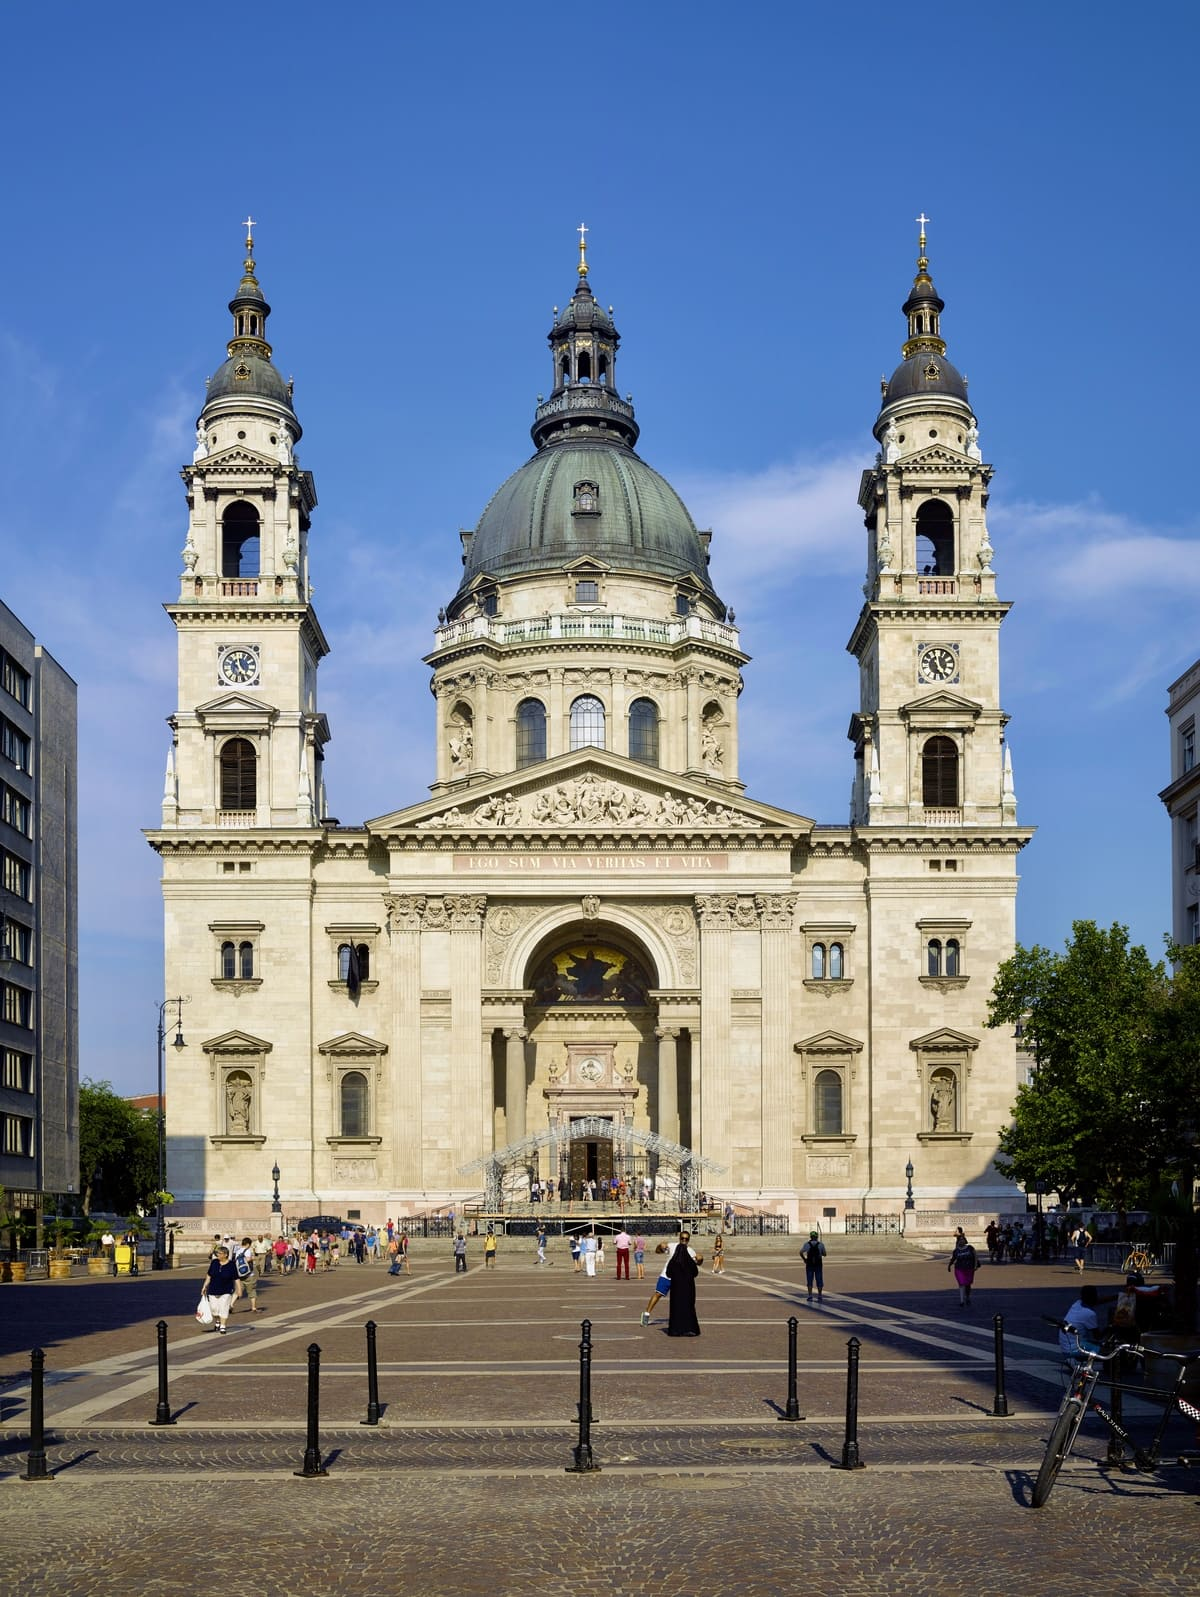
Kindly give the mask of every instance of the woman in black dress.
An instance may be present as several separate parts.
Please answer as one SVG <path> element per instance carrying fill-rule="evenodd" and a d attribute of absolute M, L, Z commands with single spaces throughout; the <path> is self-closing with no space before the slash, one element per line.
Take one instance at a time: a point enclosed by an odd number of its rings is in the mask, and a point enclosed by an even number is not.
<path fill-rule="evenodd" d="M 689 1247 L 689 1236 L 685 1232 L 671 1254 L 665 1272 L 670 1280 L 668 1334 L 673 1337 L 699 1336 L 700 1332 L 695 1303 L 695 1284 L 702 1258 L 694 1258 Z"/>

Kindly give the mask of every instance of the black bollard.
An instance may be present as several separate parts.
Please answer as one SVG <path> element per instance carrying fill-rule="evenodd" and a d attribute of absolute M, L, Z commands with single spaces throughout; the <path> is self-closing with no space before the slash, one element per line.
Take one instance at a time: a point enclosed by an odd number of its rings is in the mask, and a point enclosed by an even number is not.
<path fill-rule="evenodd" d="M 1005 1371 L 1003 1315 L 997 1314 L 993 1317 L 994 1335 L 995 1389 L 992 1417 L 1009 1417 L 1009 1411 L 1005 1389 Z"/>
<path fill-rule="evenodd" d="M 51 1481 L 54 1477 L 48 1472 L 45 1451 L 43 1390 L 45 1353 L 41 1348 L 34 1348 L 31 1354 L 30 1413 L 30 1449 L 28 1455 L 26 1473 L 19 1478 L 25 1481 Z"/>
<path fill-rule="evenodd" d="M 857 1436 L 858 1398 L 858 1379 L 860 1344 L 859 1339 L 851 1337 L 848 1342 L 846 1417 L 845 1435 L 841 1462 L 830 1467 L 845 1470 L 857 1470 L 865 1467 L 859 1456 Z"/>
<path fill-rule="evenodd" d="M 308 1391 L 306 1448 L 303 1469 L 292 1473 L 303 1478 L 325 1477 L 328 1473 L 322 1463 L 319 1444 L 319 1382 L 321 1349 L 317 1343 L 308 1346 Z"/>
<path fill-rule="evenodd" d="M 158 1386 L 158 1394 L 155 1418 L 148 1423 L 153 1426 L 169 1426 L 177 1423 L 171 1416 L 168 1398 L 167 1327 L 166 1321 L 160 1320 L 156 1325 L 157 1339 Z"/>
<path fill-rule="evenodd" d="M 566 1469 L 566 1473 L 599 1473 L 601 1468 L 594 1461 L 590 1440 L 590 1426 L 593 1420 L 591 1398 L 591 1322 L 585 1319 L 582 1323 L 580 1349 L 580 1380 L 578 1410 L 578 1443 L 574 1450 L 574 1464 Z"/>
<path fill-rule="evenodd" d="M 788 1319 L 788 1388 L 785 1413 L 777 1417 L 781 1420 L 798 1421 L 807 1418 L 799 1412 L 797 1378 L 797 1345 L 798 1319 L 793 1316 Z"/>
<path fill-rule="evenodd" d="M 379 1425 L 380 1409 L 378 1390 L 376 1335 L 377 1328 L 375 1321 L 367 1321 L 366 1326 L 368 1386 L 367 1418 L 359 1423 L 368 1426 Z"/>

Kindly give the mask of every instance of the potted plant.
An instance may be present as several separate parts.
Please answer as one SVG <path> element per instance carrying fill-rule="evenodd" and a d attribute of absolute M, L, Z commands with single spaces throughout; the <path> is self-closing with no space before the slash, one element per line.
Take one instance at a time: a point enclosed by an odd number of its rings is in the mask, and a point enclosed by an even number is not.
<path fill-rule="evenodd" d="M 74 1233 L 72 1226 L 68 1220 L 60 1219 L 54 1224 L 51 1232 L 52 1242 L 49 1264 L 50 1279 L 62 1279 L 69 1278 L 72 1272 L 72 1259 L 68 1248 Z"/>

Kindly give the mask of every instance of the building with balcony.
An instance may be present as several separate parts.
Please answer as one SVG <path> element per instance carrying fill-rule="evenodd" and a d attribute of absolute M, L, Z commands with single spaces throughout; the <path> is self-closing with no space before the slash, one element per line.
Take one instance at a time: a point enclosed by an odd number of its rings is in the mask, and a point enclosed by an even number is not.
<path fill-rule="evenodd" d="M 426 795 L 402 794 L 391 813 L 348 826 L 327 817 L 323 765 L 331 730 L 318 705 L 318 675 L 329 646 L 313 608 L 310 566 L 315 484 L 296 456 L 302 428 L 266 341 L 267 314 L 249 239 L 226 361 L 209 384 L 185 481 L 189 519 L 177 589 L 166 606 L 178 637 L 179 672 L 160 821 L 147 837 L 162 859 L 167 992 L 190 996 L 188 1042 L 168 1060 L 168 1179 L 180 1217 L 256 1214 L 278 1164 L 286 1213 L 342 1213 L 372 1219 L 550 1184 L 652 1177 L 658 1196 L 685 1206 L 700 1188 L 804 1222 L 903 1207 L 906 1163 L 917 1164 L 922 1206 L 984 1213 L 1011 1200 L 992 1160 L 1020 1075 L 1013 1038 L 984 1026 L 995 969 L 1014 949 L 1016 857 L 1031 833 L 1019 824 L 1000 688 L 1001 599 L 985 520 L 990 480 L 965 382 L 948 359 L 922 233 L 901 355 L 873 422 L 876 456 L 861 478 L 865 585 L 845 599 L 861 690 L 848 711 L 852 800 L 844 819 L 815 822 L 796 793 L 780 804 L 747 794 L 739 761 L 739 704 L 749 653 L 716 580 L 720 545 L 641 455 L 633 403 L 617 393 L 618 329 L 594 296 L 582 243 L 572 296 L 548 332 L 549 389 L 532 418 L 533 450 L 460 537 L 461 568 L 426 655 L 435 710 Z"/>
<path fill-rule="evenodd" d="M 78 1180 L 78 1037 L 76 683 L 10 610 L 0 602 L 0 1180 L 10 1209 L 41 1214 L 48 1200 L 76 1191 Z"/>

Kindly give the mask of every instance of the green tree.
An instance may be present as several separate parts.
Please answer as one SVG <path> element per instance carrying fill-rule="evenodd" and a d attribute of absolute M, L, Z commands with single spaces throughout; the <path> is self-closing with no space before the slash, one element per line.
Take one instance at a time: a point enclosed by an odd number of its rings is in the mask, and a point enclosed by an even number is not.
<path fill-rule="evenodd" d="M 1155 1068 L 1156 1044 L 1170 990 L 1166 966 L 1151 962 L 1143 947 L 1129 945 L 1127 928 L 1116 924 L 1104 931 L 1091 921 L 1078 921 L 1062 955 L 1040 947 L 1022 948 L 1000 966 L 989 1007 L 988 1026 L 1017 1025 L 1035 1064 L 1032 1081 L 1019 1089 L 1011 1124 L 1001 1132 L 998 1167 L 1026 1186 L 1040 1178 L 1063 1193 L 1088 1194 L 1122 1212 L 1146 1197 L 1153 1180 L 1177 1151 L 1178 1100 Z"/>
<path fill-rule="evenodd" d="M 157 1129 L 154 1117 L 142 1114 L 114 1091 L 109 1081 L 83 1081 L 79 1093 L 80 1189 L 84 1215 L 90 1214 L 98 1181 L 109 1211 L 125 1212 L 146 1204 L 157 1185 Z"/>

